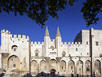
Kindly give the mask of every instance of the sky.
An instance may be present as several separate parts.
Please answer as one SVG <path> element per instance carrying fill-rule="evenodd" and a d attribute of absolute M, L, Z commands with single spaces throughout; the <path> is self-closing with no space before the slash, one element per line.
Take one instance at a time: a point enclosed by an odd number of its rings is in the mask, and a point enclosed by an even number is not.
<path fill-rule="evenodd" d="M 41 28 L 41 26 L 35 23 L 35 21 L 27 17 L 26 15 L 22 16 L 14 16 L 14 14 L 12 14 L 12 13 L 8 15 L 8 14 L 4 12 L 0 13 L 0 32 L 3 29 L 8 30 L 13 34 L 17 34 L 17 35 L 19 34 L 24 35 L 22 34 L 27 35 L 29 36 L 31 41 L 38 41 L 42 42 L 44 39 L 44 37 L 46 26 L 48 26 L 48 28 L 51 39 L 54 39 L 56 36 L 57 27 L 59 27 L 63 43 L 64 42 L 73 42 L 76 35 L 83 29 L 90 29 L 92 27 L 96 29 L 102 29 L 102 16 L 101 18 L 98 22 L 97 25 L 91 25 L 91 26 L 87 28 L 86 25 L 85 19 L 84 21 L 81 11 L 80 13 L 80 10 L 82 6 L 82 2 L 81 1 L 83 0 L 78 0 L 74 5 L 72 8 L 67 7 L 66 9 L 60 12 L 59 13 L 59 18 L 57 19 L 50 17 L 49 17 L 48 21 L 45 22 L 45 27 L 43 28 Z M 1 35 L 0 33 L 0 37 L 1 39 Z M 1 40 L 0 38 L 0 42 L 1 44 Z"/>

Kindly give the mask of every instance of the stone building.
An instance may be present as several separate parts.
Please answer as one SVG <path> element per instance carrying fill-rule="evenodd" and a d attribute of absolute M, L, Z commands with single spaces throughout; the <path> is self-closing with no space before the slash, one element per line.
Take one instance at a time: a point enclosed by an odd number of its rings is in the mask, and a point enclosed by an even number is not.
<path fill-rule="evenodd" d="M 26 73 L 30 72 L 33 75 L 35 75 L 41 72 L 50 73 L 51 68 L 56 70 L 56 74 L 68 76 L 70 76 L 73 74 L 74 76 L 79 75 L 79 76 L 84 75 L 88 75 L 95 74 L 96 76 L 97 77 L 102 77 L 102 55 L 102 30 L 96 30 L 92 28 L 89 30 L 84 30 L 80 31 L 78 35 L 75 38 L 74 42 L 62 42 L 62 40 L 61 35 L 58 27 L 55 39 L 51 39 L 48 30 L 48 28 L 46 28 L 44 39 L 44 42 L 34 42 L 30 41 L 29 37 L 24 35 L 13 35 L 7 30 L 2 30 L 1 33 L 1 37 L 0 56 L 0 68 L 10 73 L 15 72 Z"/>

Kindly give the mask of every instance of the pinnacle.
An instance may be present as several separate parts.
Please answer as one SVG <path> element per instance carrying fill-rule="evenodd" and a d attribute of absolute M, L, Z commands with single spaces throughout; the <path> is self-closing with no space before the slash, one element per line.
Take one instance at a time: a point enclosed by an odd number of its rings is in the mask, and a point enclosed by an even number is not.
<path fill-rule="evenodd" d="M 60 34 L 59 28 L 58 26 L 57 31 L 56 37 L 58 36 L 62 36 Z"/>
<path fill-rule="evenodd" d="M 49 36 L 48 27 L 46 27 L 45 36 Z"/>

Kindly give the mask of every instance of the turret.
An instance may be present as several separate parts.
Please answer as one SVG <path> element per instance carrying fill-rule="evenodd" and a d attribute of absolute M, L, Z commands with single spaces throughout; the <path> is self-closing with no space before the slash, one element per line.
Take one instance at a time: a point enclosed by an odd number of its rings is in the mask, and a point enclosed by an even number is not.
<path fill-rule="evenodd" d="M 57 29 L 56 40 L 55 38 L 56 42 L 55 40 L 55 46 L 58 52 L 60 51 L 61 45 L 61 41 L 62 41 L 59 29 L 59 26 Z"/>
<path fill-rule="evenodd" d="M 46 27 L 45 35 L 44 38 L 44 42 L 47 44 L 50 40 L 50 36 L 48 31 L 48 27 Z"/>
<path fill-rule="evenodd" d="M 44 39 L 44 47 L 45 51 L 43 55 L 45 55 L 45 52 L 47 55 L 47 52 L 46 52 L 48 49 L 50 41 L 51 41 L 50 36 L 48 31 L 48 27 L 46 27 L 46 29 Z"/>
<path fill-rule="evenodd" d="M 59 29 L 59 28 L 58 26 L 57 31 L 56 37 L 61 37 Z"/>

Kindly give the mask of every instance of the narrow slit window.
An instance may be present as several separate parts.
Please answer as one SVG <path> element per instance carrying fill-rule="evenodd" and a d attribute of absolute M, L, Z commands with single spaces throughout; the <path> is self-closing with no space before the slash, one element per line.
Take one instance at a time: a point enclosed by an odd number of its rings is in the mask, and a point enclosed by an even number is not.
<path fill-rule="evenodd" d="M 14 45 L 11 47 L 13 51 L 16 51 L 17 49 L 17 47 L 18 46 Z"/>
<path fill-rule="evenodd" d="M 35 56 L 38 56 L 38 53 L 35 53 Z"/>
<path fill-rule="evenodd" d="M 96 46 L 100 45 L 98 44 L 100 43 L 96 42 Z"/>
<path fill-rule="evenodd" d="M 88 46 L 88 41 L 86 43 Z"/>
<path fill-rule="evenodd" d="M 78 48 L 76 48 L 76 51 L 78 51 Z"/>

